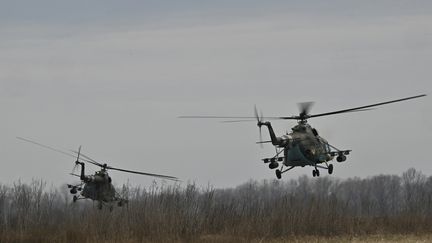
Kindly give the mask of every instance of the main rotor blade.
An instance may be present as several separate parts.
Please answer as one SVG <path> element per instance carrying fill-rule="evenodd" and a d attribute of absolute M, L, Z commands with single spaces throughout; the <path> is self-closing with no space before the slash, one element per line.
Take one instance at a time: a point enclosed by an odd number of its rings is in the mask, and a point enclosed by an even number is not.
<path fill-rule="evenodd" d="M 311 118 L 316 117 L 331 115 L 342 113 L 351 112 L 363 111 L 372 110 L 367 108 L 388 104 L 418 98 L 426 96 L 426 94 L 421 94 L 423 95 L 419 95 L 400 99 L 383 102 L 364 106 L 341 110 L 331 112 L 315 114 L 313 115 L 308 115 L 307 113 L 310 109 L 313 104 L 312 102 L 304 103 L 299 103 L 300 111 L 305 113 L 305 115 L 296 115 L 292 116 L 270 117 L 261 117 L 261 120 L 299 120 Z M 252 121 L 257 119 L 257 111 L 254 116 L 195 116 L 180 116 L 177 118 L 187 118 L 210 119 L 249 119 L 247 120 L 221 121 L 224 122 L 247 122 Z"/>
<path fill-rule="evenodd" d="M 125 172 L 137 174 L 149 176 L 161 178 L 166 179 L 177 181 L 178 181 L 178 179 L 177 177 L 165 175 L 157 174 L 142 172 L 129 170 L 121 169 L 109 166 L 106 167 L 106 168 L 111 170 L 115 170 Z"/>
<path fill-rule="evenodd" d="M 63 151 L 59 149 L 54 148 L 47 145 L 46 145 L 33 141 L 32 140 L 20 137 L 15 137 L 18 139 L 26 142 L 31 143 L 44 148 L 49 150 L 53 151 L 69 156 L 73 158 L 76 158 L 76 155 L 71 154 L 67 152 Z"/>
<path fill-rule="evenodd" d="M 74 153 L 75 153 L 75 155 L 53 147 L 39 143 L 39 142 L 32 141 L 32 140 L 20 137 L 15 137 L 18 139 L 26 142 L 31 143 L 49 150 L 66 155 L 73 158 L 76 158 L 77 151 L 70 151 Z M 91 158 L 89 158 L 81 153 L 79 155 L 87 159 L 82 159 L 81 157 L 81 160 L 85 162 L 94 164 L 100 166 L 102 166 L 102 164 L 97 163 L 99 162 L 91 161 Z"/>
<path fill-rule="evenodd" d="M 419 95 L 405 98 L 394 100 L 369 105 L 353 108 L 341 110 L 330 112 L 317 114 L 308 116 L 308 118 L 318 117 L 323 116 L 331 115 L 348 112 L 351 112 L 359 110 L 364 110 L 367 108 L 383 105 L 392 103 L 399 102 L 412 99 L 418 98 L 426 96 L 426 94 L 421 94 L 423 95 Z"/>
<path fill-rule="evenodd" d="M 108 169 L 121 171 L 125 172 L 138 174 L 150 176 L 155 177 L 172 180 L 178 181 L 178 178 L 176 177 L 164 175 L 148 173 L 136 171 L 121 169 L 109 166 L 105 167 Z M 25 138 L 19 137 L 15 137 L 18 139 L 26 142 L 31 143 L 44 148 L 66 155 L 73 158 L 76 158 L 76 155 L 48 146 Z M 103 167 L 103 164 L 96 161 L 87 156 L 82 153 L 80 153 L 80 156 L 84 157 L 86 159 L 81 159 L 82 161 L 93 164 L 98 166 Z M 78 154 L 79 152 L 77 151 L 72 151 L 73 153 Z"/>
<path fill-rule="evenodd" d="M 208 119 L 206 118 L 213 119 L 256 119 L 256 117 L 246 116 L 180 116 L 177 118 L 197 118 L 202 119 L 200 118 Z"/>
<path fill-rule="evenodd" d="M 219 121 L 222 123 L 234 123 L 249 122 L 256 122 L 256 120 L 248 120 L 244 119 L 246 120 L 231 120 Z"/>
<path fill-rule="evenodd" d="M 180 116 L 177 118 L 182 118 L 205 119 L 248 119 L 248 120 L 228 121 L 221 121 L 224 122 L 241 122 L 256 121 L 256 117 L 252 117 L 240 116 L 239 117 L 233 116 Z M 290 119 L 298 119 L 298 116 L 284 117 L 269 117 L 265 116 L 267 117 L 262 117 L 259 119 L 264 120 L 271 120 Z"/>
<path fill-rule="evenodd" d="M 108 166 L 105 167 L 102 163 L 98 162 L 86 155 L 82 153 L 81 152 L 81 156 L 88 160 L 84 160 L 84 161 L 101 167 L 104 167 L 107 169 L 114 170 L 116 170 L 131 173 L 139 174 L 144 175 L 156 177 L 173 180 L 178 180 L 178 178 L 171 176 L 162 175 L 149 173 L 142 172 L 136 171 L 127 170 Z M 74 151 L 72 152 L 76 153 L 78 152 Z"/>
<path fill-rule="evenodd" d="M 86 159 L 81 159 L 85 162 L 93 164 L 98 166 L 103 167 L 103 164 L 94 160 L 88 156 L 84 154 L 81 151 L 80 156 L 85 158 Z M 78 152 L 73 150 L 70 150 L 74 153 L 78 154 Z"/>
<path fill-rule="evenodd" d="M 162 178 L 172 180 L 178 180 L 178 178 L 171 176 L 162 175 L 149 173 L 142 172 L 136 171 L 127 170 L 113 167 L 109 166 L 104 166 L 106 165 L 99 162 L 98 162 L 86 155 L 81 152 L 81 156 L 88 160 L 84 160 L 84 161 L 101 167 L 105 167 L 106 169 L 122 171 L 125 172 L 138 174 L 150 176 Z M 71 152 L 77 153 L 77 151 L 73 151 Z"/>

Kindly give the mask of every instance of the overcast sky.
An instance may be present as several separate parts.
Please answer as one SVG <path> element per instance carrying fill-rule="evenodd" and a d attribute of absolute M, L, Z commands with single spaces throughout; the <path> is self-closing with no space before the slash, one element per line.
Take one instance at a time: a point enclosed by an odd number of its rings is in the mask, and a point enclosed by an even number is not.
<path fill-rule="evenodd" d="M 3 120 L 0 127 L 1 183 L 11 183 L 19 179 L 43 178 L 54 185 L 75 180 L 69 174 L 75 160 L 17 140 L 16 136 L 27 137 L 45 144 L 65 149 L 75 149 L 82 144 L 84 154 L 113 166 L 176 176 L 185 181 L 194 181 L 201 185 L 213 184 L 218 187 L 234 186 L 251 179 L 273 179 L 274 173 L 260 159 L 274 154 L 274 148 L 267 144 L 263 150 L 257 145 L 258 131 L 255 123 L 227 124 L 212 120 L 195 120 L 177 119 L 181 115 L 228 115 L 251 116 L 255 103 L 267 115 L 287 116 L 298 114 L 296 102 L 315 101 L 312 114 L 358 106 L 430 92 L 432 88 L 432 1 L 363 1 L 232 1 L 53 1 L 0 1 L 0 108 Z M 354 150 L 345 163 L 335 163 L 334 176 L 343 178 L 356 176 L 363 177 L 379 174 L 399 174 L 412 167 L 431 175 L 432 104 L 430 95 L 425 98 L 384 106 L 372 111 L 317 118 L 309 121 L 331 144 L 339 148 Z M 115 184 L 129 183 L 146 186 L 152 179 L 112 171 Z M 280 135 L 294 125 L 294 121 L 273 123 L 276 131 Z M 284 175 L 285 180 L 304 174 L 311 175 L 311 168 L 300 168 Z M 89 173 L 97 168 L 89 166 Z"/>

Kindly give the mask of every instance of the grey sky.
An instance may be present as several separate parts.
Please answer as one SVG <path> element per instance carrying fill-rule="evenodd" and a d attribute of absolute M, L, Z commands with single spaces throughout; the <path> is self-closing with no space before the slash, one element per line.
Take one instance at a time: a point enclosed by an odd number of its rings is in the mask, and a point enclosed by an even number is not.
<path fill-rule="evenodd" d="M 274 178 L 274 174 L 259 160 L 274 152 L 271 145 L 261 149 L 253 143 L 259 138 L 255 123 L 224 124 L 209 120 L 182 120 L 175 118 L 180 115 L 252 115 L 254 103 L 268 115 L 292 115 L 298 113 L 296 102 L 316 100 L 312 112 L 324 112 L 430 92 L 432 72 L 432 3 L 428 1 L 270 1 L 90 1 L 0 1 L 0 107 L 4 117 L 0 140 L 3 168 L 0 172 L 0 182 L 8 183 L 18 179 L 45 178 L 54 184 L 73 180 L 67 176 L 73 166 L 73 160 L 16 140 L 15 136 L 28 137 L 49 145 L 70 149 L 83 145 L 84 152 L 98 160 L 106 161 L 114 166 L 172 175 L 204 185 L 209 182 L 217 186 L 235 185 L 251 178 Z M 400 173 L 412 166 L 428 174 L 432 173 L 429 153 L 432 130 L 431 102 L 429 97 L 382 107 L 373 111 L 313 119 L 309 121 L 333 146 L 354 150 L 346 163 L 336 163 L 335 175 L 339 177 L 365 176 L 383 173 Z M 115 182 L 122 183 L 129 179 L 131 183 L 144 185 L 152 179 L 112 172 Z M 278 134 L 290 128 L 294 122 L 274 122 Z M 293 171 L 284 177 L 310 174 L 310 168 Z"/>

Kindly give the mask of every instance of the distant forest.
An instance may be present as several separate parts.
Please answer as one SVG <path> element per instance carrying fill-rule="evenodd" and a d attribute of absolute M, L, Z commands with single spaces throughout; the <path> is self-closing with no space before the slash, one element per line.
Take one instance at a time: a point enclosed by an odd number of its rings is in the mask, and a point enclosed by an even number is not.
<path fill-rule="evenodd" d="M 45 182 L 36 180 L 29 184 L 18 182 L 8 185 L 0 185 L 0 242 L 20 241 L 90 242 L 102 241 L 109 242 L 181 241 L 189 242 L 208 237 L 223 235 L 239 237 L 245 242 L 255 239 L 267 239 L 306 235 L 327 236 L 343 235 L 432 233 L 432 176 L 427 176 L 412 168 L 400 175 L 380 175 L 364 178 L 337 179 L 333 177 L 318 177 L 302 176 L 296 179 L 250 181 L 234 188 L 216 189 L 210 186 L 202 188 L 194 184 L 182 185 L 167 185 L 155 183 L 146 187 L 132 187 L 124 186 L 117 191 L 129 198 L 129 204 L 121 208 L 115 207 L 111 213 L 107 208 L 100 210 L 90 201 L 79 201 L 74 204 L 67 188 L 56 189 L 47 187 Z"/>

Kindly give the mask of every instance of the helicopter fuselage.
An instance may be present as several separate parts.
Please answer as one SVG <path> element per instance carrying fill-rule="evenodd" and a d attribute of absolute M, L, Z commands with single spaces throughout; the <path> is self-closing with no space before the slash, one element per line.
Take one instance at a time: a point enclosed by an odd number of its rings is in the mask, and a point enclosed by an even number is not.
<path fill-rule="evenodd" d="M 330 153 L 330 148 L 327 141 L 323 138 L 319 136 L 316 130 L 306 123 L 300 123 L 292 128 L 292 132 L 280 138 L 284 141 L 282 144 L 282 148 L 284 148 L 284 162 L 283 162 L 285 166 L 299 166 L 314 165 L 332 160 L 334 158 Z"/>
<path fill-rule="evenodd" d="M 112 203 L 117 202 L 120 207 L 129 200 L 120 197 L 112 184 L 112 180 L 108 173 L 104 167 L 93 175 L 85 175 L 85 163 L 77 161 L 75 163 L 81 165 L 81 175 L 79 175 L 81 180 L 81 184 L 77 185 L 68 185 L 69 188 L 71 188 L 70 193 L 75 194 L 81 190 L 80 197 L 75 195 L 73 199 L 74 202 L 80 199 L 90 199 L 99 202 L 99 208 L 101 209 L 103 203 L 107 203 L 111 205 L 109 209 L 112 209 Z"/>
<path fill-rule="evenodd" d="M 81 146 L 79 146 L 78 151 L 72 151 L 76 156 L 75 166 L 74 170 L 77 166 L 81 166 L 81 171 L 79 176 L 72 171 L 71 175 L 79 177 L 81 182 L 75 185 L 67 184 L 71 194 L 73 194 L 73 202 L 83 199 L 90 199 L 98 202 L 98 208 L 102 209 L 103 204 L 107 203 L 111 211 L 112 210 L 114 201 L 120 207 L 128 203 L 128 199 L 122 196 L 117 192 L 112 184 L 112 180 L 107 171 L 110 170 L 114 170 L 142 175 L 155 177 L 177 181 L 178 179 L 172 176 L 157 174 L 143 172 L 118 168 L 110 166 L 105 163 L 100 163 L 81 153 Z M 16 138 L 56 152 L 75 158 L 75 156 L 69 152 L 39 143 L 38 142 L 20 137 Z M 93 164 L 102 168 L 93 175 L 85 175 L 85 163 Z M 81 155 L 81 161 L 79 160 Z"/>
<path fill-rule="evenodd" d="M 106 202 L 111 202 L 116 201 L 116 192 L 114 187 L 111 183 L 111 178 L 105 173 L 101 175 L 99 171 L 95 175 L 91 176 L 87 176 L 88 180 L 84 185 L 81 194 L 83 197 L 88 198 L 94 200 Z"/>
<path fill-rule="evenodd" d="M 277 151 L 275 156 L 263 159 L 264 163 L 269 163 L 269 168 L 272 169 L 278 168 L 282 161 L 282 166 L 276 172 L 276 177 L 281 178 L 281 174 L 296 167 L 312 166 L 314 167 L 313 176 L 319 176 L 319 172 L 317 168 L 327 169 L 330 175 L 333 171 L 333 165 L 326 163 L 332 160 L 337 154 L 337 161 L 342 162 L 346 160 L 346 155 L 348 155 L 351 150 L 339 150 L 332 146 L 323 138 L 319 136 L 317 130 L 309 125 L 306 120 L 300 120 L 297 125 L 293 127 L 291 132 L 279 137 L 276 136 L 270 122 L 258 122 L 258 126 L 266 126 L 269 131 L 271 140 L 270 142 L 275 146 Z M 283 166 L 288 167 L 288 169 L 283 170 Z M 322 163 L 325 165 L 318 165 Z"/>
<path fill-rule="evenodd" d="M 262 112 L 258 112 L 256 105 L 254 111 L 254 117 L 248 116 L 180 116 L 180 118 L 201 118 L 224 119 L 230 119 L 225 122 L 241 122 L 252 121 L 249 119 L 255 119 L 259 128 L 260 136 L 259 144 L 271 142 L 276 149 L 276 154 L 272 157 L 263 159 L 264 163 L 269 163 L 269 169 L 276 169 L 276 177 L 280 180 L 282 174 L 298 166 L 313 166 L 314 168 L 312 175 L 315 177 L 320 175 L 318 168 L 327 170 L 329 174 L 333 174 L 333 164 L 328 163 L 336 156 L 336 162 L 342 162 L 346 160 L 346 155 L 350 154 L 351 150 L 341 150 L 329 144 L 326 140 L 319 136 L 317 131 L 308 124 L 307 120 L 311 118 L 354 112 L 367 111 L 379 106 L 414 99 L 427 96 L 424 94 L 393 100 L 367 105 L 315 114 L 310 114 L 309 112 L 314 102 L 307 102 L 299 103 L 299 108 L 300 112 L 298 115 L 286 116 L 276 116 L 264 117 Z M 281 136 L 276 136 L 271 124 L 267 119 L 276 120 L 297 120 L 299 124 L 292 128 L 292 132 Z M 261 129 L 265 125 L 268 129 L 271 141 L 262 141 L 262 136 Z M 240 120 L 231 120 L 233 119 L 242 119 Z M 284 166 L 289 167 L 284 169 Z"/>

